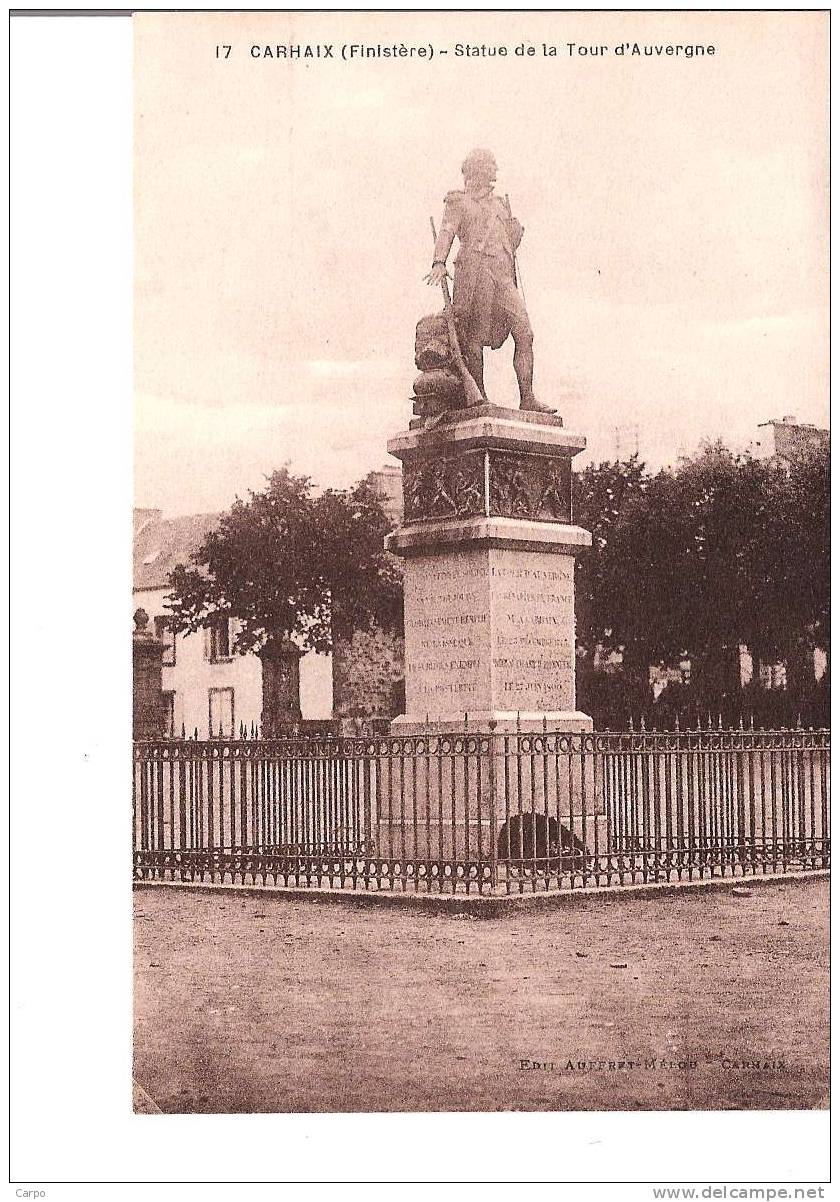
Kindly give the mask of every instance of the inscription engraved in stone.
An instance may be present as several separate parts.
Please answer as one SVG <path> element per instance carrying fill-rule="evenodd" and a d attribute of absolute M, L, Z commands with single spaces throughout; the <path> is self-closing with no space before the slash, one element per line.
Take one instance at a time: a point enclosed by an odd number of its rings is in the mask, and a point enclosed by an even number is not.
<path fill-rule="evenodd" d="M 491 561 L 491 580 L 497 583 L 493 589 L 494 610 L 493 665 L 494 689 L 500 709 L 526 712 L 560 711 L 574 709 L 574 617 L 573 562 L 570 557 L 535 553 L 529 555 L 525 566 L 515 552 L 500 549 L 493 553 Z"/>
<path fill-rule="evenodd" d="M 441 553 L 432 560 L 406 560 L 405 578 L 406 632 L 406 711 L 420 716 L 491 711 L 533 713 L 574 710 L 574 638 L 573 557 L 549 552 L 522 553 L 501 547 Z"/>
<path fill-rule="evenodd" d="M 491 614 L 488 591 L 487 551 L 476 550 L 471 552 L 459 552 L 428 562 L 407 562 L 404 581 L 406 613 L 406 699 L 408 712 L 451 715 L 463 711 L 485 709 L 490 705 L 489 684 Z"/>
<path fill-rule="evenodd" d="M 497 579 L 506 579 L 544 581 L 573 581 L 573 569 L 564 567 L 538 567 L 506 566 L 502 564 L 491 564 L 490 571 L 491 577 Z M 507 556 L 512 553 L 506 552 Z M 542 558 L 546 558 L 545 554 Z"/>

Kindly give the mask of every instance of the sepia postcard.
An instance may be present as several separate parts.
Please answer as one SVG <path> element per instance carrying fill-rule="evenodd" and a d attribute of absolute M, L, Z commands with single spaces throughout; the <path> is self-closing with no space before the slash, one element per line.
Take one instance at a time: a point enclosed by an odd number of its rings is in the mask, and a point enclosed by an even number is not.
<path fill-rule="evenodd" d="M 135 14 L 135 834 L 137 1106 L 179 1112 L 813 1109 L 827 1105 L 828 630 L 827 233 L 827 14 L 817 13 L 261 13 Z"/>
<path fill-rule="evenodd" d="M 821 1197 L 818 1172 L 776 1124 L 829 1108 L 830 638 L 829 583 L 829 12 L 800 10 L 356 11 L 136 11 L 130 16 L 133 64 L 133 456 L 132 659 L 131 836 L 133 928 L 132 1123 L 163 1140 L 173 1116 L 285 1116 L 383 1116 L 499 1116 L 514 1111 L 578 1159 L 556 1181 L 644 1182 L 597 1125 L 612 1118 L 632 1144 L 630 1111 L 708 1132 L 725 1111 L 733 1147 L 747 1112 L 764 1125 L 740 1160 L 712 1140 L 705 1193 L 649 1195 L 737 1198 L 736 1180 L 763 1181 L 761 1131 L 791 1192 L 766 1197 Z M 450 1153 L 430 1158 L 427 1181 L 486 1181 L 477 1145 L 456 1171 Z M 505 1181 L 551 1180 L 513 1153 Z M 340 1167 L 311 1165 L 311 1180 L 343 1180 Z M 704 1170 L 697 1136 L 688 1181 Z M 486 1148 L 496 1174 L 502 1142 Z M 647 1182 L 664 1179 L 653 1155 Z"/>

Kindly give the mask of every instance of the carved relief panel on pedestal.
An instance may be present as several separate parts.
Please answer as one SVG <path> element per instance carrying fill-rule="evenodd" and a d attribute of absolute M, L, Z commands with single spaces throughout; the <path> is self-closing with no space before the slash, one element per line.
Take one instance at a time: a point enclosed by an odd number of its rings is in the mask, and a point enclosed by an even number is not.
<path fill-rule="evenodd" d="M 410 522 L 450 518 L 464 518 L 484 515 L 546 521 L 571 522 L 571 464 L 569 458 L 491 450 L 473 451 L 404 463 L 403 478 L 405 521 Z"/>
<path fill-rule="evenodd" d="M 489 515 L 537 520 L 571 522 L 571 464 L 568 458 L 490 452 L 489 493 Z"/>
<path fill-rule="evenodd" d="M 485 513 L 484 452 L 477 451 L 432 459 L 403 465 L 404 510 L 406 522 L 442 518 L 478 516 Z"/>

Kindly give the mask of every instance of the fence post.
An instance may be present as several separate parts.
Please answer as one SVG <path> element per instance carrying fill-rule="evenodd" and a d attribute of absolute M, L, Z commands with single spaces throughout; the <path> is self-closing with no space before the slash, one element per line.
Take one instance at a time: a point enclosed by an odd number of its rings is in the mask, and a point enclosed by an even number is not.
<path fill-rule="evenodd" d="M 490 847 L 490 870 L 491 892 L 496 893 L 498 878 L 498 853 L 496 829 L 497 825 L 496 814 L 496 765 L 495 761 L 496 753 L 495 747 L 496 741 L 496 720 L 492 718 L 489 722 L 489 807 L 490 829 L 489 833 Z"/>
<path fill-rule="evenodd" d="M 365 858 L 369 860 L 374 854 L 372 829 L 371 780 L 373 761 L 369 754 L 363 753 L 364 773 L 363 804 L 363 831 L 364 853 Z M 366 865 L 365 875 L 366 885 L 368 873 Z"/>
<path fill-rule="evenodd" d="M 133 672 L 133 739 L 159 739 L 165 736 L 165 719 L 164 696 L 162 686 L 162 663 L 164 647 L 163 642 L 148 629 L 149 617 L 144 609 L 138 608 L 133 615 L 134 627 L 132 638 Z"/>

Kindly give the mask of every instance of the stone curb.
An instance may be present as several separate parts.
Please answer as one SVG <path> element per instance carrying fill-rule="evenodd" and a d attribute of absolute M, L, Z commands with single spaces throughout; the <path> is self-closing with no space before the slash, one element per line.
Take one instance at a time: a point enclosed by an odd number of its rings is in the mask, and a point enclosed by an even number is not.
<path fill-rule="evenodd" d="M 574 907 L 582 902 L 614 902 L 738 888 L 807 882 L 831 878 L 829 868 L 796 873 L 667 882 L 652 884 L 615 886 L 499 896 L 444 895 L 427 893 L 399 893 L 387 891 L 367 891 L 163 881 L 133 881 L 133 888 L 138 891 L 166 890 L 258 898 L 262 901 L 303 901 L 328 904 L 345 903 L 352 906 L 413 909 L 422 913 L 464 914 L 478 918 L 494 918 L 531 911 Z"/>

